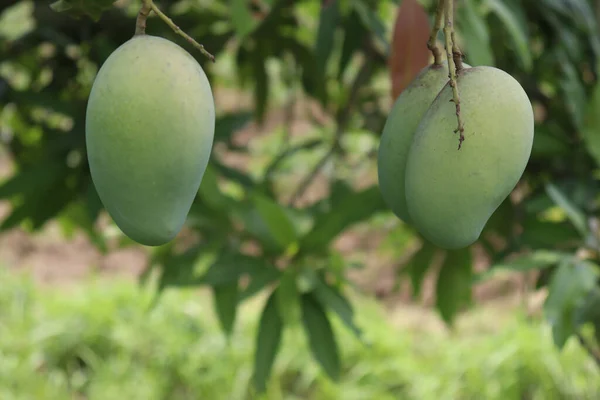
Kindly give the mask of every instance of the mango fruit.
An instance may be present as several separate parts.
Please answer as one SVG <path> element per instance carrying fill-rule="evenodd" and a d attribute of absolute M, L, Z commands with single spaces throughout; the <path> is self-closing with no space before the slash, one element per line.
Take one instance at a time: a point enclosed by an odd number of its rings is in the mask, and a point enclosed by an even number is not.
<path fill-rule="evenodd" d="M 406 206 L 405 187 L 405 171 L 408 154 L 416 129 L 423 116 L 437 95 L 449 79 L 447 61 L 440 65 L 433 64 L 423 68 L 417 76 L 396 99 L 384 126 L 378 151 L 378 183 L 384 201 L 397 217 L 406 223 L 411 223 L 411 219 Z"/>
<path fill-rule="evenodd" d="M 455 249 L 468 246 L 477 240 L 489 218 L 515 187 L 523 173 L 531 154 L 534 132 L 534 119 L 532 106 L 523 88 L 512 76 L 497 68 L 482 66 L 460 70 L 458 77 L 458 84 L 465 139 L 458 151 L 459 134 L 454 132 L 457 126 L 456 110 L 450 85 L 445 86 L 426 112 L 416 130 L 409 152 L 406 167 L 405 190 L 408 211 L 414 226 L 423 236 L 438 246 L 447 249 Z"/>
<path fill-rule="evenodd" d="M 198 190 L 209 160 L 214 139 L 215 121 L 215 106 L 210 84 L 202 68 L 192 56 L 177 44 L 163 38 L 147 35 L 136 35 L 114 51 L 101 67 L 93 84 L 87 107 L 85 124 L 87 155 L 92 179 L 102 203 L 119 228 L 131 239 L 143 245 L 156 246 L 171 241 L 182 228 Z"/>

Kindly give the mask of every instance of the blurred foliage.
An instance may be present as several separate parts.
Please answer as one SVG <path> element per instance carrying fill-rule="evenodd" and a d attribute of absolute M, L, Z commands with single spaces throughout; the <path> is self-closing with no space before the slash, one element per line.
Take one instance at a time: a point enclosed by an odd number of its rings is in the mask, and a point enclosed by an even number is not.
<path fill-rule="evenodd" d="M 3 361 L 0 365 L 0 398 L 48 400 L 82 398 L 93 400 L 132 399 L 156 400 L 173 399 L 245 400 L 250 399 L 289 400 L 310 399 L 333 400 L 341 399 L 422 400 L 458 399 L 505 400 L 540 399 L 558 400 L 593 399 L 600 397 L 600 372 L 582 348 L 571 342 L 562 352 L 555 348 L 547 325 L 531 320 L 513 308 L 483 308 L 465 316 L 454 333 L 441 329 L 432 313 L 398 310 L 392 323 L 378 303 L 362 296 L 352 296 L 357 305 L 357 321 L 371 345 L 365 347 L 335 320 L 331 322 L 337 332 L 341 357 L 340 385 L 331 384 L 324 372 L 310 362 L 309 343 L 303 338 L 300 326 L 292 328 L 282 338 L 282 347 L 264 396 L 252 396 L 246 385 L 252 375 L 253 333 L 260 323 L 261 299 L 244 304 L 236 329 L 229 342 L 220 332 L 219 322 L 210 311 L 211 300 L 207 292 L 177 291 L 166 292 L 160 304 L 151 309 L 152 293 L 127 280 L 96 279 L 71 286 L 68 292 L 61 287 L 35 284 L 29 279 L 18 279 L 15 273 L 0 272 L 3 284 L 0 288 L 0 352 Z"/>
<path fill-rule="evenodd" d="M 145 278 L 157 271 L 160 288 L 211 285 L 222 328 L 229 335 L 235 330 L 236 310 L 243 301 L 264 290 L 273 290 L 261 315 L 257 333 L 254 381 L 257 388 L 265 388 L 285 328 L 296 324 L 304 328 L 315 359 L 332 380 L 340 376 L 339 346 L 330 321 L 337 319 L 362 338 L 354 322 L 352 306 L 344 295 L 347 283 L 344 272 L 350 265 L 331 244 L 355 224 L 383 217 L 394 218 L 382 201 L 376 182 L 358 180 L 357 170 L 371 172 L 378 138 L 391 105 L 388 63 L 389 54 L 404 56 L 390 50 L 390 37 L 400 1 L 340 0 L 301 0 L 223 1 L 183 0 L 156 4 L 216 56 L 217 64 L 211 64 L 155 17 L 149 21 L 148 33 L 169 38 L 189 50 L 204 67 L 215 91 L 223 88 L 252 96 L 252 107 L 218 112 L 214 153 L 186 225 L 197 240 L 184 248 L 177 242 L 155 249 Z M 448 323 L 471 302 L 471 284 L 489 278 L 498 270 L 541 271 L 538 285 L 551 288 L 545 309 L 559 347 L 575 333 L 592 353 L 597 352 L 600 333 L 598 267 L 600 248 L 599 194 L 600 136 L 600 86 L 597 81 L 600 40 L 595 2 L 584 0 L 547 0 L 524 2 L 513 0 L 458 0 L 458 34 L 469 65 L 494 65 L 513 75 L 527 91 L 536 112 L 535 140 L 531 160 L 519 185 L 492 217 L 478 243 L 468 250 L 444 253 L 437 283 L 437 308 Z M 86 158 L 84 123 L 86 102 L 96 71 L 109 54 L 132 36 L 139 2 L 120 0 L 100 15 L 106 1 L 62 1 L 66 7 L 49 7 L 49 2 L 7 0 L 0 5 L 0 138 L 16 165 L 15 173 L 0 185 L 0 198 L 11 201 L 12 211 L 0 226 L 3 231 L 18 226 L 34 232 L 51 219 L 58 219 L 67 234 L 82 228 L 101 250 L 134 244 L 110 229 L 97 228 L 103 209 L 90 179 Z M 321 107 L 325 119 L 313 115 L 312 131 L 291 137 L 290 119 L 285 119 L 280 137 L 276 151 L 253 170 L 229 163 L 232 156 L 257 156 L 248 143 L 240 145 L 235 134 L 252 123 L 261 123 L 278 103 L 293 103 L 300 96 Z M 398 248 L 418 247 L 397 278 L 409 275 L 416 295 L 436 255 L 442 252 L 396 221 L 397 229 L 411 232 L 408 239 L 393 244 Z M 317 175 L 327 178 L 327 196 L 308 205 L 301 199 Z M 473 248 L 482 249 L 493 263 L 483 274 L 473 271 Z M 366 150 L 356 151 L 348 137 L 359 134 L 370 140 Z M 62 9 L 86 12 L 99 19 L 69 17 Z M 310 154 L 311 165 L 291 161 Z M 431 17 L 433 1 L 422 2 Z"/>

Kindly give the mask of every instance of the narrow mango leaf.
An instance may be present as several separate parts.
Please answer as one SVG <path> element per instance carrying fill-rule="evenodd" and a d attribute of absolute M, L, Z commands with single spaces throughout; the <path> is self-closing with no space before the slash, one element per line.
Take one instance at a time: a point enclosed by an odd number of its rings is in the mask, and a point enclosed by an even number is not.
<path fill-rule="evenodd" d="M 78 18 L 83 15 L 86 15 L 90 17 L 95 21 L 99 20 L 103 12 L 111 8 L 113 4 L 116 0 L 59 0 L 50 4 L 51 9 L 56 12 L 64 12 L 74 17 Z"/>
<path fill-rule="evenodd" d="M 399 8 L 395 23 L 390 51 L 389 63 L 392 85 L 392 95 L 395 100 L 399 95 L 428 63 L 431 55 L 426 45 L 430 34 L 430 26 L 428 16 L 422 5 L 416 0 L 404 0 Z"/>
<path fill-rule="evenodd" d="M 582 133 L 585 143 L 587 149 L 594 159 L 600 168 L 600 87 L 600 83 L 594 87 L 593 92 L 585 111 Z"/>
<path fill-rule="evenodd" d="M 62 162 L 54 160 L 49 160 L 24 169 L 15 173 L 7 180 L 0 185 L 0 199 L 5 199 L 17 195 L 22 195 L 26 196 L 35 195 L 45 192 L 66 172 L 67 166 Z"/>
<path fill-rule="evenodd" d="M 345 19 L 343 24 L 344 38 L 338 69 L 338 79 L 341 79 L 344 74 L 349 63 L 352 57 L 360 47 L 363 39 L 367 34 L 367 30 L 361 22 L 360 16 L 353 10 L 350 15 Z"/>
<path fill-rule="evenodd" d="M 300 248 L 309 251 L 322 251 L 328 248 L 332 240 L 343 231 L 353 224 L 368 219 L 376 213 L 388 209 L 382 198 L 379 188 L 376 185 L 371 187 L 357 192 L 352 191 L 350 195 L 346 196 L 339 196 L 339 200 L 332 201 L 330 212 L 320 215 L 312 229 L 301 239 Z M 334 192 L 331 197 L 335 196 Z"/>
<path fill-rule="evenodd" d="M 384 52 L 386 56 L 389 54 L 390 49 L 390 45 L 387 39 L 387 34 L 385 25 L 375 10 L 373 10 L 365 0 L 353 0 L 352 4 L 354 9 L 357 13 L 365 27 L 376 37 L 377 37 L 384 47 Z"/>
<path fill-rule="evenodd" d="M 219 319 L 222 329 L 228 337 L 231 335 L 235 321 L 238 302 L 238 294 L 239 290 L 238 285 L 238 281 L 230 284 L 214 286 L 212 287 L 215 310 Z"/>
<path fill-rule="evenodd" d="M 594 288 L 598 276 L 598 272 L 590 264 L 572 259 L 563 260 L 552 277 L 549 286 L 549 293 L 544 305 L 544 311 L 551 326 L 555 345 L 560 349 L 562 349 L 567 340 L 576 331 L 576 308 L 582 305 L 589 292 Z"/>
<path fill-rule="evenodd" d="M 220 188 L 218 185 L 218 178 L 213 166 L 209 164 L 206 169 L 198 192 L 203 201 L 211 208 L 218 210 L 230 207 L 231 200 L 221 192 Z"/>
<path fill-rule="evenodd" d="M 545 185 L 546 192 L 553 201 L 564 210 L 572 224 L 583 238 L 587 237 L 588 231 L 585 214 L 557 187 L 550 182 Z"/>
<path fill-rule="evenodd" d="M 254 362 L 253 381 L 256 390 L 261 393 L 265 391 L 268 379 L 269 379 L 274 361 L 280 346 L 283 327 L 283 320 L 278 309 L 276 290 L 269 297 L 263 310 L 260 319 L 256 341 Z"/>
<path fill-rule="evenodd" d="M 340 16 L 338 4 L 338 0 L 331 0 L 322 5 L 317 33 L 317 38 L 315 48 L 315 52 L 318 68 L 322 71 L 326 72 L 327 63 L 332 52 L 334 41 L 335 33 Z"/>
<path fill-rule="evenodd" d="M 577 308 L 575 312 L 575 323 L 577 326 L 582 325 L 589 322 L 596 324 L 600 323 L 600 287 L 595 286 L 589 293 L 580 307 Z"/>
<path fill-rule="evenodd" d="M 413 290 L 412 292 L 413 298 L 419 298 L 421 291 L 422 283 L 427 272 L 430 266 L 437 249 L 434 245 L 429 242 L 425 242 L 422 246 L 413 256 L 409 262 L 404 268 L 409 273 L 411 280 Z"/>
<path fill-rule="evenodd" d="M 333 381 L 338 381 L 340 373 L 340 363 L 338 346 L 329 320 L 320 303 L 314 298 L 312 293 L 306 293 L 301 298 L 303 323 L 313 355 L 322 368 Z"/>
<path fill-rule="evenodd" d="M 288 269 L 283 274 L 280 280 L 277 292 L 278 307 L 281 312 L 283 318 L 286 325 L 294 325 L 300 318 L 299 292 L 296 281 L 297 275 L 292 269 Z"/>
<path fill-rule="evenodd" d="M 272 236 L 279 243 L 282 248 L 284 248 L 296 241 L 298 238 L 296 229 L 292 220 L 284 207 L 273 200 L 259 193 L 253 193 L 253 203 Z"/>
<path fill-rule="evenodd" d="M 249 285 L 243 290 L 242 290 L 239 296 L 239 303 L 253 296 L 258 293 L 269 285 L 273 283 L 281 277 L 281 271 L 271 266 L 267 266 L 263 270 L 257 271 L 251 275 Z"/>
<path fill-rule="evenodd" d="M 584 119 L 587 100 L 584 86 L 579 76 L 579 73 L 571 62 L 567 62 L 560 63 L 562 71 L 562 77 L 560 81 L 560 85 L 565 97 L 565 103 L 574 124 L 578 129 L 582 128 Z"/>
<path fill-rule="evenodd" d="M 526 71 L 530 71 L 533 64 L 528 42 L 528 34 L 526 22 L 523 18 L 520 18 L 515 9 L 508 7 L 502 0 L 486 0 L 485 5 L 501 20 L 513 43 L 515 50 L 519 57 L 520 62 Z"/>
<path fill-rule="evenodd" d="M 504 269 L 523 272 L 533 270 L 537 270 L 550 267 L 561 262 L 566 258 L 571 257 L 570 253 L 545 250 L 538 250 L 529 254 L 518 257 L 518 258 L 493 265 L 490 269 Z"/>
<path fill-rule="evenodd" d="M 577 230 L 569 222 L 562 222 L 540 221 L 533 215 L 526 218 L 523 222 L 523 232 L 519 237 L 519 241 L 534 249 L 545 249 L 549 247 L 554 247 L 558 242 L 562 245 L 569 244 L 576 245 L 580 242 L 581 238 Z"/>
<path fill-rule="evenodd" d="M 231 20 L 237 36 L 241 41 L 258 26 L 258 21 L 254 20 L 250 8 L 249 9 L 250 2 L 246 0 L 230 0 Z"/>
<path fill-rule="evenodd" d="M 252 121 L 253 113 L 249 111 L 242 111 L 238 112 L 225 114 L 217 118 L 215 122 L 215 141 L 223 141 L 228 142 L 235 133 L 246 126 L 246 125 Z"/>
<path fill-rule="evenodd" d="M 464 50 L 466 54 L 469 64 L 473 66 L 483 65 L 488 66 L 494 66 L 494 56 L 490 44 L 490 36 L 486 21 L 476 8 L 473 0 L 465 0 L 457 10 L 458 15 L 456 19 L 460 31 L 466 43 Z"/>
<path fill-rule="evenodd" d="M 472 266 L 472 261 L 470 248 L 465 248 L 460 250 L 448 251 L 445 259 L 438 276 L 436 288 L 436 306 L 445 322 L 451 325 L 455 316 L 461 309 L 469 304 L 471 300 Z"/>
<path fill-rule="evenodd" d="M 253 276 L 268 268 L 275 268 L 262 258 L 245 255 L 238 253 L 226 252 L 222 252 L 201 278 L 201 283 L 208 284 L 213 286 L 231 284 L 238 281 L 240 277 L 246 274 Z"/>
<path fill-rule="evenodd" d="M 323 306 L 337 314 L 342 321 L 355 335 L 358 339 L 362 339 L 362 330 L 354 323 L 354 311 L 352 305 L 345 296 L 335 287 L 328 285 L 321 275 L 316 280 L 316 282 L 313 293 L 315 297 Z"/>

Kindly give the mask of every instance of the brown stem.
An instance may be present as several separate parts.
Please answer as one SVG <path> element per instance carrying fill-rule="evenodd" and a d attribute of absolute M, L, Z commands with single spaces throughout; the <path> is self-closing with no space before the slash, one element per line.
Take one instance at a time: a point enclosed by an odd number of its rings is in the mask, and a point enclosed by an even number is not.
<path fill-rule="evenodd" d="M 147 0 L 142 0 L 142 6 L 138 14 L 136 22 L 136 26 L 135 35 L 144 35 L 146 30 L 147 19 L 152 9 L 151 2 Z"/>
<path fill-rule="evenodd" d="M 453 60 L 455 64 L 455 68 L 457 73 L 463 69 L 462 57 L 463 55 L 457 44 L 457 42 L 455 38 L 455 33 L 453 30 L 451 34 Z"/>
<path fill-rule="evenodd" d="M 435 65 L 442 65 L 442 52 L 437 44 L 437 37 L 438 33 L 442 28 L 443 24 L 444 8 L 444 0 L 438 0 L 435 17 L 435 21 L 431 31 L 430 37 L 428 41 L 427 46 L 433 55 Z"/>
<path fill-rule="evenodd" d="M 454 132 L 455 133 L 459 133 L 459 144 L 458 149 L 460 149 L 464 140 L 464 124 L 462 120 L 460 109 L 460 98 L 457 77 L 457 68 L 453 54 L 454 44 L 453 45 L 454 29 L 453 25 L 454 17 L 453 0 L 444 0 L 445 8 L 444 7 L 446 24 L 445 22 L 444 32 L 448 62 L 449 76 L 450 80 L 449 85 L 451 86 L 453 93 L 453 97 L 452 101 L 455 103 L 458 125 Z M 460 67 L 462 68 L 462 63 L 460 63 Z"/>

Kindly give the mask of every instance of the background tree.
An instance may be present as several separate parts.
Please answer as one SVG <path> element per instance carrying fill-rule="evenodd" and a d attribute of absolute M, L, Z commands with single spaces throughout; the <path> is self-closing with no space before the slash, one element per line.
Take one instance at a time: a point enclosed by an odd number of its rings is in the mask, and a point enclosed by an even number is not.
<path fill-rule="evenodd" d="M 202 64 L 214 88 L 238 87 L 252 97 L 252 106 L 238 105 L 230 110 L 218 110 L 213 155 L 180 240 L 153 250 L 143 282 L 155 272 L 159 289 L 210 285 L 225 335 L 234 329 L 238 305 L 261 291 L 269 291 L 256 337 L 254 384 L 260 390 L 264 388 L 286 326 L 302 324 L 316 360 L 333 380 L 339 375 L 340 362 L 330 318 L 338 318 L 361 339 L 360 330 L 354 325 L 352 307 L 346 296 L 348 262 L 330 244 L 355 224 L 381 217 L 390 222 L 390 240 L 406 235 L 397 245 L 413 255 L 398 268 L 398 281 L 409 278 L 416 296 L 428 268 L 438 268 L 436 306 L 448 323 L 471 302 L 471 284 L 490 278 L 499 270 L 538 271 L 537 286 L 549 286 L 545 310 L 559 348 L 574 334 L 600 362 L 600 286 L 598 282 L 600 242 L 599 206 L 600 120 L 600 88 L 597 84 L 600 41 L 597 22 L 598 4 L 585 0 L 520 2 L 513 0 L 457 0 L 456 16 L 459 39 L 469 65 L 494 65 L 513 75 L 527 91 L 536 112 L 535 141 L 529 165 L 517 188 L 495 213 L 478 242 L 468 249 L 445 253 L 393 218 L 383 203 L 373 171 L 378 139 L 393 99 L 428 61 L 427 39 L 436 4 L 432 1 L 309 0 L 205 1 L 182 0 L 155 4 L 216 57 L 215 65 L 154 16 L 148 21 L 148 33 L 171 39 L 186 48 Z M 13 210 L 0 226 L 4 231 L 18 225 L 34 232 L 51 219 L 59 219 L 66 233 L 82 228 L 100 249 L 136 245 L 126 238 L 98 225 L 103 209 L 91 181 L 86 159 L 84 124 L 86 102 L 96 71 L 109 54 L 133 35 L 138 1 L 60 1 L 53 11 L 48 2 L 8 0 L 0 5 L 0 139 L 16 166 L 14 174 L 0 185 L 0 199 L 9 199 Z M 282 130 L 264 134 L 278 135 L 277 155 L 259 160 L 257 169 L 237 166 L 230 160 L 249 156 L 248 144 L 235 135 L 247 124 L 263 122 L 268 109 L 283 102 L 287 110 Z M 292 135 L 291 128 L 297 103 L 314 121 L 309 131 Z M 314 201 L 305 194 L 316 181 L 324 182 L 327 194 Z M 489 265 L 483 273 L 473 269 L 474 250 L 484 253 Z M 306 169 L 290 169 L 292 160 L 305 159 Z M 360 134 L 366 144 L 357 149 L 349 139 Z"/>

